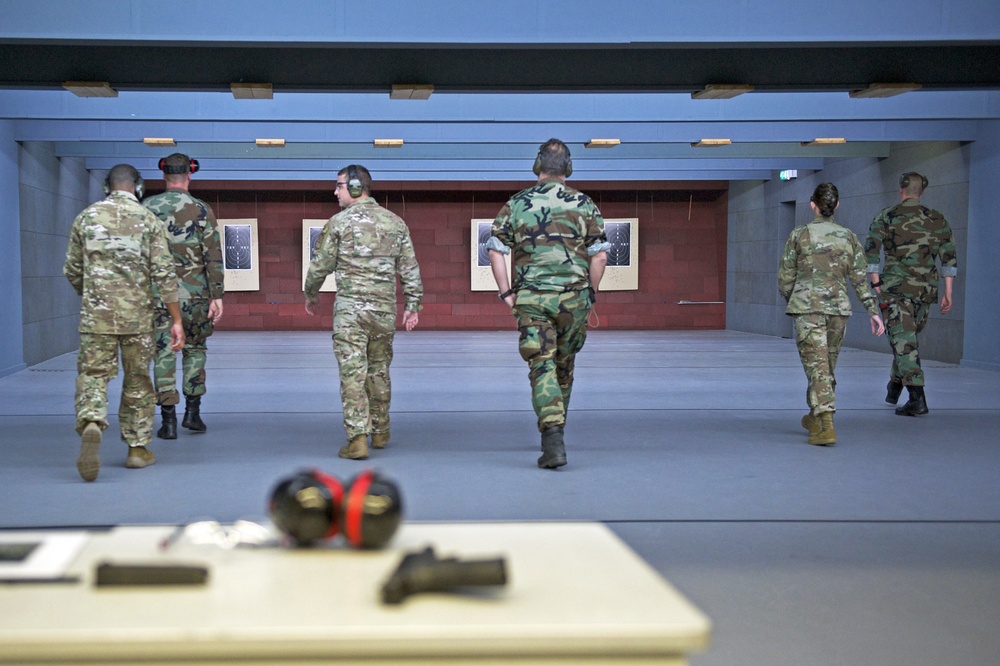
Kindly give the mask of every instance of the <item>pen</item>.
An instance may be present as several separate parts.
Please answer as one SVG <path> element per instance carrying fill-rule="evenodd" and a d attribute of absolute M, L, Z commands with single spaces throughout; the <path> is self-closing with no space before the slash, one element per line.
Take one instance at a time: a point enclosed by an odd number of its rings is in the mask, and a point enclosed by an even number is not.
<path fill-rule="evenodd" d="M 179 540 L 184 533 L 185 529 L 184 525 L 178 525 L 170 535 L 162 540 L 160 542 L 159 546 L 160 550 L 167 550 Z"/>

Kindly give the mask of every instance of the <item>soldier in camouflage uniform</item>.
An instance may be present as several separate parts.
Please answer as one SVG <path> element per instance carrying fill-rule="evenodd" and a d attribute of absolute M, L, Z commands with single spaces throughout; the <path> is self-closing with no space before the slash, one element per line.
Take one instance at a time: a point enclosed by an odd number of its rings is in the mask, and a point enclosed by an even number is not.
<path fill-rule="evenodd" d="M 551 139 L 540 147 L 533 170 L 539 177 L 536 184 L 511 198 L 494 219 L 488 244 L 492 271 L 500 290 L 499 297 L 513 310 L 520 333 L 519 352 L 528 364 L 533 404 L 541 437 L 542 454 L 536 463 L 542 468 L 554 469 L 566 464 L 564 429 L 572 389 L 575 355 L 583 348 L 586 337 L 586 322 L 607 262 L 608 243 L 601 214 L 589 196 L 567 186 L 565 181 L 572 171 L 571 153 L 561 140 Z M 512 252 L 512 277 L 508 276 L 504 255 Z"/>
<path fill-rule="evenodd" d="M 420 274 L 408 228 L 401 218 L 377 204 L 370 194 L 372 183 L 369 171 L 361 165 L 349 165 L 337 174 L 336 194 L 342 210 L 328 221 L 316 241 L 304 286 L 306 312 L 315 315 L 319 290 L 328 274 L 335 273 L 337 286 L 333 323 L 333 346 L 339 368 L 341 397 L 348 444 L 340 448 L 338 456 L 350 459 L 368 458 L 367 438 L 370 433 L 372 448 L 383 449 L 389 440 L 391 386 L 389 368 L 393 355 L 392 347 L 396 325 L 396 275 L 400 277 L 405 301 L 402 323 L 408 332 L 418 324 L 423 290 Z"/>
<path fill-rule="evenodd" d="M 848 282 L 870 315 L 872 332 L 879 336 L 885 331 L 876 300 L 867 288 L 864 259 L 861 245 L 854 233 L 838 224 L 832 217 L 839 204 L 839 193 L 833 183 L 822 183 L 816 188 L 809 204 L 816 217 L 807 225 L 796 227 L 787 239 L 779 267 L 778 284 L 779 292 L 787 302 L 786 313 L 794 317 L 796 344 L 808 382 L 806 398 L 810 411 L 802 420 L 802 424 L 809 432 L 809 444 L 832 446 L 836 441 L 833 419 L 835 409 L 835 368 L 851 308 L 848 293 Z"/>
<path fill-rule="evenodd" d="M 940 302 L 940 313 L 945 314 L 951 310 L 953 282 L 957 272 L 957 254 L 950 226 L 942 214 L 921 204 L 919 199 L 928 184 L 926 178 L 913 171 L 902 175 L 899 182 L 901 203 L 879 212 L 871 224 L 865 245 L 867 268 L 871 282 L 881 299 L 886 312 L 889 338 L 895 352 L 885 401 L 896 404 L 905 384 L 910 395 L 907 403 L 895 410 L 897 415 L 915 416 L 928 413 L 924 391 L 924 375 L 920 365 L 918 339 L 927 321 L 931 305 L 938 301 L 938 271 L 936 263 L 940 261 L 944 287 Z M 880 275 L 880 259 L 884 249 L 885 263 Z"/>
<path fill-rule="evenodd" d="M 206 393 L 206 341 L 223 312 L 224 276 L 220 236 L 214 212 L 207 204 L 188 193 L 192 174 L 198 170 L 198 162 L 183 154 L 175 153 L 161 160 L 160 166 L 164 173 L 166 192 L 144 200 L 144 205 L 165 223 L 178 278 L 178 290 L 186 338 L 182 359 L 182 387 L 186 404 L 182 426 L 197 433 L 206 431 L 207 427 L 200 416 L 201 397 Z M 156 341 L 154 373 L 157 402 L 161 407 L 161 426 L 156 435 L 164 439 L 177 439 L 176 406 L 179 402 L 176 380 L 176 354 L 170 348 L 170 318 L 167 310 L 160 301 L 157 306 L 155 323 Z"/>
<path fill-rule="evenodd" d="M 137 171 L 128 164 L 113 166 L 104 185 L 108 197 L 86 209 L 73 221 L 63 274 L 82 297 L 79 330 L 81 336 L 75 399 L 77 433 L 82 436 L 77 468 L 84 481 L 95 481 L 100 469 L 99 450 L 103 432 L 107 427 L 107 385 L 118 373 L 118 355 L 120 347 L 124 374 L 119 412 L 121 439 L 129 446 L 125 467 L 143 468 L 156 462 L 154 453 L 146 447 L 151 443 L 154 414 L 154 394 L 148 371 L 153 351 L 153 288 L 159 292 L 171 316 L 170 343 L 175 350 L 183 348 L 184 336 L 177 296 L 176 278 L 162 222 L 139 204 L 136 193 L 141 196 L 142 182 Z"/>

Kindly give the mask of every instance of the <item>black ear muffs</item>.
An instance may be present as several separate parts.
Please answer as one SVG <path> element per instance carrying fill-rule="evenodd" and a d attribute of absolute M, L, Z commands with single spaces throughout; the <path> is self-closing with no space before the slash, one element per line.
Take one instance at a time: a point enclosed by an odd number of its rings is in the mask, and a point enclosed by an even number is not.
<path fill-rule="evenodd" d="M 279 482 L 272 491 L 268 506 L 272 522 L 283 533 L 294 539 L 297 545 L 308 546 L 316 541 L 331 538 L 340 532 L 341 505 L 343 498 L 343 487 L 337 478 L 315 469 L 301 472 Z"/>
<path fill-rule="evenodd" d="M 536 157 L 532 168 L 534 175 L 540 175 L 542 171 L 541 166 L 541 152 L 540 150 Z M 571 157 L 567 162 L 567 166 L 563 176 L 570 177 L 573 171 L 572 161 Z"/>
<path fill-rule="evenodd" d="M 905 189 L 909 186 L 913 179 L 919 177 L 921 181 L 921 189 L 926 190 L 929 184 L 929 183 L 926 177 L 916 172 L 906 172 L 900 177 L 899 184 L 900 189 Z"/>
<path fill-rule="evenodd" d="M 352 198 L 357 198 L 363 195 L 363 185 L 356 166 L 352 164 L 347 167 L 347 186 L 348 192 Z"/>
<path fill-rule="evenodd" d="M 134 191 L 137 198 L 141 200 L 143 197 L 145 189 L 144 181 L 139 175 L 134 184 Z M 105 195 L 106 196 L 110 194 L 112 190 L 110 181 L 107 176 L 102 183 L 102 188 Z"/>
<path fill-rule="evenodd" d="M 386 478 L 371 470 L 366 470 L 355 477 L 349 484 L 344 496 L 342 511 L 343 532 L 348 542 L 356 548 L 380 548 L 390 541 L 397 529 L 401 519 L 402 506 L 399 491 L 395 484 Z"/>

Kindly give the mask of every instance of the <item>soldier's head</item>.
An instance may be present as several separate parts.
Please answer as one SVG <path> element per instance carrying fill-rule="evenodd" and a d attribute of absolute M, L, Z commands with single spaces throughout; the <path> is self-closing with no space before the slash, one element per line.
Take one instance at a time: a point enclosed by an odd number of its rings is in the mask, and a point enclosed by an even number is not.
<path fill-rule="evenodd" d="M 164 174 L 164 180 L 169 186 L 176 187 L 185 187 L 189 184 L 191 175 L 199 170 L 199 162 L 182 153 L 174 153 L 160 160 L 158 165 L 160 169 Z"/>
<path fill-rule="evenodd" d="M 105 194 L 109 194 L 113 191 L 123 191 L 135 194 L 138 198 L 142 198 L 144 187 L 144 182 L 137 170 L 131 164 L 119 164 L 111 168 L 104 182 L 104 188 Z"/>
<path fill-rule="evenodd" d="M 371 194 L 372 181 L 370 173 L 366 168 L 360 165 L 352 164 L 340 170 L 337 175 L 337 183 L 335 193 L 341 206 L 344 207 L 362 197 Z"/>
<path fill-rule="evenodd" d="M 922 175 L 916 172 L 908 172 L 901 175 L 899 182 L 900 191 L 903 198 L 911 198 L 915 197 L 919 198 L 928 185 L 927 179 Z"/>
<path fill-rule="evenodd" d="M 810 200 L 815 207 L 816 210 L 821 216 L 828 217 L 832 216 L 839 204 L 839 192 L 834 184 L 827 182 L 817 186 Z"/>
<path fill-rule="evenodd" d="M 572 162 L 570 152 L 565 143 L 558 139 L 552 138 L 540 146 L 533 167 L 533 172 L 537 175 L 544 177 L 569 177 L 572 173 Z"/>

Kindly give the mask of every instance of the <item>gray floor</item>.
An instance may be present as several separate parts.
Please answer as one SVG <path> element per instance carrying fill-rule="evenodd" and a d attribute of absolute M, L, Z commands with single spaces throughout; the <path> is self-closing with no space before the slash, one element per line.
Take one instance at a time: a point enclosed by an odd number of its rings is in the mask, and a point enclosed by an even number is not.
<path fill-rule="evenodd" d="M 1000 373 L 927 362 L 929 416 L 897 418 L 883 400 L 889 355 L 845 348 L 838 369 L 837 447 L 808 447 L 798 420 L 804 412 L 804 376 L 791 340 L 729 332 L 593 332 L 578 360 L 577 381 L 567 433 L 569 466 L 553 473 L 535 468 L 537 441 L 524 364 L 516 352 L 516 333 L 417 332 L 398 334 L 393 372 L 393 440 L 366 463 L 395 479 L 404 493 L 407 520 L 602 520 L 714 620 L 713 646 L 691 662 L 696 666 L 743 664 L 1000 664 L 1000 443 Z M 303 467 L 319 467 L 347 479 L 365 465 L 336 458 L 343 436 L 329 333 L 283 333 L 218 333 L 210 342 L 209 392 L 203 410 L 210 432 L 153 444 L 160 462 L 147 470 L 126 470 L 114 419 L 101 452 L 103 468 L 96 484 L 82 483 L 74 467 L 78 441 L 73 431 L 74 354 L 63 356 L 0 380 L 0 528 L 177 522 L 203 518 L 263 518 L 266 497 L 276 480 Z M 120 382 L 110 388 L 116 406 Z"/>

